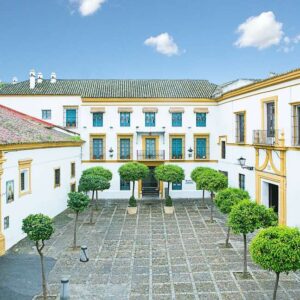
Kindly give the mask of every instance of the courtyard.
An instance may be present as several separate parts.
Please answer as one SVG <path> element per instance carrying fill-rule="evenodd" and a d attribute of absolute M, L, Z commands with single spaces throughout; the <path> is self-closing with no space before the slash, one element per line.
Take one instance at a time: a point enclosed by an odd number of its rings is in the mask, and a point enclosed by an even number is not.
<path fill-rule="evenodd" d="M 73 251 L 71 247 L 74 227 L 73 214 L 67 210 L 55 219 L 55 232 L 51 240 L 47 242 L 44 253 L 48 260 L 56 262 L 49 264 L 48 287 L 51 295 L 59 295 L 61 277 L 66 274 L 70 279 L 70 291 L 71 299 L 226 299 L 271 299 L 275 278 L 274 274 L 262 270 L 252 263 L 249 255 L 249 270 L 253 279 L 243 280 L 236 277 L 234 272 L 242 271 L 243 261 L 243 250 L 242 237 L 233 234 L 231 240 L 232 248 L 222 248 L 226 234 L 226 220 L 219 212 L 215 210 L 215 223 L 208 222 L 210 210 L 201 208 L 199 201 L 194 200 L 174 201 L 175 215 L 164 215 L 163 204 L 160 200 L 140 200 L 138 214 L 129 216 L 126 212 L 127 200 L 100 202 L 99 209 L 94 215 L 95 225 L 88 225 L 89 212 L 81 213 L 79 221 L 78 244 L 87 245 L 89 260 L 86 264 L 79 261 L 79 250 Z M 292 273 L 288 275 L 282 274 L 278 292 L 278 299 L 300 299 L 300 274 Z M 25 239 L 10 250 L 8 255 L 37 255 L 33 243 Z M 34 265 L 39 276 L 39 264 Z M 32 271 L 27 269 L 24 274 Z"/>

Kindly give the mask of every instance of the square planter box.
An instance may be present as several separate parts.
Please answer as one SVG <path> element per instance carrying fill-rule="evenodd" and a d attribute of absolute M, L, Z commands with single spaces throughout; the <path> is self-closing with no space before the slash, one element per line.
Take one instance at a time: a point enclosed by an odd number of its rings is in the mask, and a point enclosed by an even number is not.
<path fill-rule="evenodd" d="M 127 213 L 131 215 L 138 213 L 137 212 L 137 207 L 127 207 Z"/>
<path fill-rule="evenodd" d="M 164 210 L 165 214 L 173 214 L 174 212 L 174 206 L 164 206 Z"/>

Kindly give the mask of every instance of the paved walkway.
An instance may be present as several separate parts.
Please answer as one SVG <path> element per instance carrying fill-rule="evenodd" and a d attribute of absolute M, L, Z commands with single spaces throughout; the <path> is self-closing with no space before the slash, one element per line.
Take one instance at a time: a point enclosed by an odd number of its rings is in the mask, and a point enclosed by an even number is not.
<path fill-rule="evenodd" d="M 233 236 L 231 240 L 233 248 L 227 249 L 220 247 L 217 243 L 224 243 L 226 232 L 224 216 L 215 211 L 216 223 L 205 222 L 209 219 L 209 209 L 200 209 L 198 201 L 188 201 L 175 201 L 175 215 L 167 215 L 163 214 L 163 206 L 160 201 L 142 202 L 139 207 L 139 213 L 133 216 L 126 214 L 126 201 L 113 201 L 100 204 L 100 209 L 95 215 L 96 224 L 92 226 L 84 224 L 88 219 L 88 212 L 81 215 L 78 238 L 80 243 L 88 246 L 90 260 L 87 264 L 79 262 L 79 252 L 70 250 L 73 231 L 73 215 L 67 211 L 56 219 L 56 231 L 54 237 L 47 243 L 46 255 L 57 261 L 49 276 L 49 288 L 52 293 L 58 293 L 60 279 L 63 274 L 70 275 L 70 287 L 72 299 L 180 299 L 266 299 L 271 299 L 274 282 L 274 275 L 259 268 L 250 262 L 249 270 L 253 276 L 253 280 L 240 280 L 235 278 L 233 272 L 242 270 L 242 260 L 243 246 L 241 237 Z M 293 274 L 287 275 L 283 274 L 280 281 L 278 299 L 300 299 L 300 275 Z M 13 250 L 17 248 L 20 253 L 34 253 L 30 243 L 25 240 L 18 244 Z"/>

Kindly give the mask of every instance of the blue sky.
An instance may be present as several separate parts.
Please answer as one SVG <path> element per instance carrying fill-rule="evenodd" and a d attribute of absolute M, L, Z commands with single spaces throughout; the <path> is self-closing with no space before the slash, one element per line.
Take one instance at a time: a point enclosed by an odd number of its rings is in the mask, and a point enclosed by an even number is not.
<path fill-rule="evenodd" d="M 237 78 L 266 78 L 270 71 L 281 72 L 300 67 L 300 0 L 253 0 L 249 1 L 235 0 L 102 0 L 0 0 L 0 26 L 1 30 L 0 51 L 0 79 L 9 83 L 14 75 L 20 80 L 27 79 L 30 68 L 42 72 L 45 78 L 49 78 L 51 72 L 56 71 L 58 78 L 185 78 L 207 79 L 217 84 Z"/>

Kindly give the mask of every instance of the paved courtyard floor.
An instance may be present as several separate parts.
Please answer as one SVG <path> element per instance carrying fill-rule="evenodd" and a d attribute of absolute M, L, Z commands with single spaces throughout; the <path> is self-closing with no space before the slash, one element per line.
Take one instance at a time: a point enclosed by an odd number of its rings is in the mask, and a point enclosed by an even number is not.
<path fill-rule="evenodd" d="M 52 294 L 59 294 L 61 275 L 69 275 L 71 299 L 211 299 L 271 299 L 272 292 L 274 285 L 274 274 L 262 270 L 251 262 L 249 257 L 249 270 L 254 279 L 248 280 L 235 279 L 234 272 L 242 270 L 242 262 L 243 244 L 240 236 L 232 236 L 231 241 L 233 248 L 227 249 L 220 247 L 218 243 L 224 243 L 226 234 L 225 218 L 215 210 L 215 217 L 216 223 L 209 223 L 209 209 L 201 209 L 199 201 L 175 201 L 175 215 L 167 215 L 163 214 L 163 203 L 159 201 L 147 201 L 139 202 L 139 211 L 137 215 L 130 215 L 126 213 L 127 201 L 121 201 L 102 202 L 99 209 L 95 214 L 95 224 L 91 226 L 86 224 L 89 218 L 88 212 L 81 214 L 78 236 L 79 244 L 88 246 L 89 262 L 83 263 L 79 261 L 79 251 L 72 251 L 70 247 L 72 243 L 73 227 L 73 215 L 67 211 L 55 219 L 56 232 L 53 237 L 47 244 L 45 255 L 57 260 L 49 275 L 49 288 Z M 289 275 L 282 274 L 279 285 L 278 299 L 300 299 L 300 275 L 293 273 Z M 14 247 L 11 251 L 25 254 L 36 254 L 30 242 L 24 240 Z"/>

